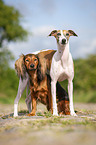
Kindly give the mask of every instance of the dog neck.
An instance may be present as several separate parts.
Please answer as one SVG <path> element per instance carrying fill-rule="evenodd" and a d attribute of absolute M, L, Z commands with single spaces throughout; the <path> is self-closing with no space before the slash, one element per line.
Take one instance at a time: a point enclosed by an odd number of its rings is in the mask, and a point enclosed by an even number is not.
<path fill-rule="evenodd" d="M 61 60 L 61 64 L 64 68 L 65 67 L 68 65 L 70 50 L 69 52 L 69 40 L 68 43 L 66 45 L 62 46 L 61 46 L 57 43 L 58 48 L 57 52 L 58 54 L 56 55 L 60 58 L 58 59 Z"/>
<path fill-rule="evenodd" d="M 37 70 L 31 70 L 33 71 L 28 71 L 30 81 L 30 85 L 35 87 L 35 88 L 39 87 L 36 85 L 38 84 L 37 81 L 38 81 L 37 76 Z"/>

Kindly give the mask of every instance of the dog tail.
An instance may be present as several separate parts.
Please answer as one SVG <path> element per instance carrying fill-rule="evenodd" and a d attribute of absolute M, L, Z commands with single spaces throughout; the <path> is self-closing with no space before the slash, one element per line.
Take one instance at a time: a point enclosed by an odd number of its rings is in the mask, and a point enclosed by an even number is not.
<path fill-rule="evenodd" d="M 25 67 L 23 57 L 24 59 L 24 55 L 22 54 L 19 59 L 16 60 L 15 65 L 15 69 L 17 74 L 20 79 L 21 76 L 22 79 L 26 78 L 26 68 Z"/>

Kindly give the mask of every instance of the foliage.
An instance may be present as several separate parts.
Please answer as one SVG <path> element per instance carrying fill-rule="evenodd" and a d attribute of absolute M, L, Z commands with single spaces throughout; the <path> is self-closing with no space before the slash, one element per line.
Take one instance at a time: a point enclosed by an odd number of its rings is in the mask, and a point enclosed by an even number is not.
<path fill-rule="evenodd" d="M 11 60 L 15 59 L 14 58 L 12 54 L 5 45 L 6 43 L 3 42 L 7 42 L 19 40 L 23 40 L 27 36 L 28 32 L 22 28 L 22 26 L 20 24 L 21 15 L 20 14 L 14 7 L 5 5 L 3 1 L 4 0 L 0 0 L 0 75 L 4 70 L 8 69 L 10 61 Z"/>
<path fill-rule="evenodd" d="M 96 102 L 96 79 L 95 81 L 96 75 L 96 55 L 92 55 L 86 59 L 80 59 L 74 60 L 75 73 L 74 82 L 74 97 L 75 97 L 74 101 L 81 102 Z M 17 92 L 18 86 L 18 82 L 19 80 L 14 70 L 9 68 L 5 68 L 7 69 L 0 70 L 0 101 L 3 103 L 13 103 L 14 100 Z M 61 82 L 61 84 L 66 90 L 67 88 L 67 81 L 63 81 L 65 82 Z M 24 92 L 22 99 L 25 99 L 24 95 L 25 96 L 26 96 Z"/>
<path fill-rule="evenodd" d="M 5 5 L 3 1 L 1 0 L 0 1 L 0 47 L 4 46 L 3 45 L 3 43 L 6 39 L 9 43 L 10 41 L 23 40 L 27 35 L 27 31 L 24 30 L 20 24 L 20 20 L 21 16 L 20 14 L 14 7 Z"/>
<path fill-rule="evenodd" d="M 3 51 L 0 51 L 0 75 L 1 75 L 3 70 L 4 72 L 7 68 L 8 69 L 10 61 L 11 61 L 15 58 L 14 57 L 10 51 L 6 48 L 3 48 Z"/>
<path fill-rule="evenodd" d="M 88 59 L 79 59 L 75 61 L 75 72 L 74 85 L 76 90 L 79 90 L 77 89 L 87 91 L 92 90 L 96 90 L 96 80 L 95 82 L 96 76 L 96 56 L 94 55 L 90 55 Z"/>
<path fill-rule="evenodd" d="M 11 69 L 12 68 L 8 68 L 3 71 L 2 72 L 0 75 L 0 102 L 5 104 L 10 103 L 12 103 L 12 105 L 14 101 L 17 93 L 18 87 L 19 79 L 16 74 L 15 70 Z M 23 98 L 24 101 L 25 96 L 24 98 L 25 94 L 25 91 L 22 98 Z"/>
<path fill-rule="evenodd" d="M 80 59 L 74 60 L 74 68 L 75 72 L 73 84 L 74 84 L 74 95 L 75 99 L 73 99 L 79 102 L 96 102 L 96 55 L 91 55 L 86 59 Z M 66 89 L 67 89 L 67 83 L 68 85 L 67 81 L 63 81 L 62 83 L 61 81 L 61 85 Z"/>

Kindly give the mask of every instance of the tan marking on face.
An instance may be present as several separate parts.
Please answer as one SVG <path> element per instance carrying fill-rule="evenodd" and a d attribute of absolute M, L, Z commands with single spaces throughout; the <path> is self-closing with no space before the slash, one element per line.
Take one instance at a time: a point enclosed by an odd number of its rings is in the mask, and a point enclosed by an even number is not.
<path fill-rule="evenodd" d="M 27 55 L 25 57 L 25 62 L 24 63 L 26 67 L 28 70 L 37 69 L 38 63 L 38 59 L 35 55 L 31 54 Z M 32 68 L 32 66 L 33 66 L 33 67 Z"/>
<path fill-rule="evenodd" d="M 70 30 L 53 30 L 49 35 L 50 36 L 54 36 L 56 39 L 58 44 L 61 32 L 62 31 L 64 36 L 66 37 L 67 41 L 68 41 L 70 36 L 77 36 L 77 35 L 74 31 Z"/>
<path fill-rule="evenodd" d="M 61 33 L 61 31 L 62 31 L 64 36 L 67 40 L 69 40 L 70 35 L 68 31 L 66 30 L 55 30 L 56 31 L 52 31 L 49 36 L 54 36 L 56 39 L 58 44 L 59 42 L 60 37 L 64 38 L 63 37 Z"/>

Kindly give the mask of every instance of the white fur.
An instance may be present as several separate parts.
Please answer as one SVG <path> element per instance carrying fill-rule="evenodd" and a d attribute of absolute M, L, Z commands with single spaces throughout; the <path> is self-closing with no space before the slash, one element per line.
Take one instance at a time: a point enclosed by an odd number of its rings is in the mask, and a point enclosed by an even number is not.
<path fill-rule="evenodd" d="M 43 50 L 32 52 L 32 54 L 37 54 L 41 52 L 50 50 L 52 49 L 47 49 L 45 50 L 44 48 Z"/>
<path fill-rule="evenodd" d="M 18 103 L 21 97 L 21 96 L 23 93 L 25 89 L 28 84 L 28 79 L 29 81 L 28 74 L 26 72 L 26 79 L 21 79 L 21 78 L 20 76 L 18 90 L 17 95 L 14 102 L 14 117 L 18 116 L 18 110 L 17 112 L 18 107 Z M 26 95 L 28 95 L 28 90 L 27 93 Z"/>
<path fill-rule="evenodd" d="M 52 94 L 53 106 L 53 115 L 58 115 L 57 109 L 56 96 L 56 82 L 58 81 L 62 81 L 66 79 L 68 80 L 68 90 L 70 105 L 70 113 L 72 116 L 76 116 L 75 111 L 74 113 L 73 102 L 73 81 L 72 83 L 74 76 L 73 62 L 71 54 L 69 50 L 69 40 L 68 42 L 66 41 L 67 43 L 63 45 L 64 44 L 61 44 L 62 39 L 65 39 L 65 35 L 64 37 L 62 30 L 61 32 L 61 35 L 59 39 L 59 44 L 57 43 L 58 48 L 57 52 L 53 55 L 51 66 L 50 72 L 51 80 L 51 90 Z"/>
<path fill-rule="evenodd" d="M 25 101 L 28 109 L 29 113 L 31 112 L 31 96 L 30 92 L 28 96 L 29 82 L 29 78 L 27 72 L 26 73 L 26 80 L 24 77 L 22 80 L 20 76 L 18 90 L 17 95 L 14 102 L 14 117 L 18 116 L 18 104 L 21 97 L 27 85 L 27 90 L 26 95 L 27 97 Z M 31 53 L 33 54 L 37 54 L 41 52 L 51 50 L 49 49 L 45 49 L 47 50 L 42 50 Z"/>

